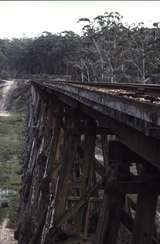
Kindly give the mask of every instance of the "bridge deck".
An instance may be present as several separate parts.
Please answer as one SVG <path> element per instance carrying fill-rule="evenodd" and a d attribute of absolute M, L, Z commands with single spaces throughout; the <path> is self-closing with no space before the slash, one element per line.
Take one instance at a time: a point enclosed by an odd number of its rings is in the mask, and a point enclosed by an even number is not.
<path fill-rule="evenodd" d="M 115 85 L 100 85 L 92 84 L 92 86 L 85 84 L 61 82 L 42 82 L 44 83 L 37 82 L 38 84 L 51 91 L 52 90 L 57 92 L 73 100 L 75 104 L 72 106 L 77 106 L 81 104 L 85 105 L 109 117 L 125 124 L 145 133 L 146 136 L 160 137 L 160 98 L 160 90 L 159 86 L 155 86 L 147 87 L 148 88 L 145 92 L 144 86 L 134 86 L 128 85 L 128 87 L 123 85 L 119 86 Z"/>

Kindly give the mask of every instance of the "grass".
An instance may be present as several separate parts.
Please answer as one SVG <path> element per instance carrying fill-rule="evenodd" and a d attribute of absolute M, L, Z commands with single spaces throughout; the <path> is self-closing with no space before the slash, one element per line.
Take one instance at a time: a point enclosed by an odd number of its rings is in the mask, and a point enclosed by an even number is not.
<path fill-rule="evenodd" d="M 19 158 L 21 152 L 22 146 L 21 148 L 22 140 L 22 133 L 24 126 L 24 119 L 25 119 L 23 115 L 12 115 L 8 117 L 0 117 L 0 161 L 1 163 L 5 161 L 14 161 L 14 156 L 17 160 L 17 156 Z"/>
<path fill-rule="evenodd" d="M 7 196 L 6 198 L 9 203 L 9 208 L 5 209 L 0 208 L 0 221 L 5 215 L 9 216 L 11 224 L 15 224 L 16 218 L 16 214 L 18 206 L 19 195 L 18 194 L 20 187 L 21 180 L 20 175 L 21 166 L 20 164 L 22 159 L 23 139 L 23 133 L 25 121 L 25 116 L 22 114 L 12 114 L 11 116 L 7 117 L 0 117 L 0 188 L 3 189 L 9 189 L 15 191 L 15 194 Z"/>

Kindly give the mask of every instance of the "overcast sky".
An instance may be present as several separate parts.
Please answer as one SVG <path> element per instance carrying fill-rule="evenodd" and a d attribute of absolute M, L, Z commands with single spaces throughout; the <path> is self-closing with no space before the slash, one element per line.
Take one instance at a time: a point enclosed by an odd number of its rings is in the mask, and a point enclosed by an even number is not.
<path fill-rule="evenodd" d="M 147 26 L 151 26 L 152 22 L 160 21 L 160 1 L 0 1 L 0 38 L 4 38 L 21 37 L 25 35 L 29 37 L 33 37 L 38 35 L 44 31 L 48 31 L 53 33 L 57 33 L 66 30 L 72 30 L 80 34 L 81 25 L 76 23 L 78 19 L 84 17 L 92 18 L 107 11 L 108 12 L 113 11 L 117 11 L 124 16 L 124 22 L 130 23 L 143 21 Z"/>

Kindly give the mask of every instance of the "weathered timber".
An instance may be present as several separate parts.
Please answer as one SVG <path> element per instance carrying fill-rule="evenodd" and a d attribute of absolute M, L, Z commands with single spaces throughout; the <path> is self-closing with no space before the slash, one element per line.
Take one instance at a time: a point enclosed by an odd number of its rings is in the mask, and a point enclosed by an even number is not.
<path fill-rule="evenodd" d="M 85 193 L 75 204 L 71 209 L 67 210 L 66 211 L 59 219 L 58 218 L 55 224 L 55 226 L 53 226 L 50 230 L 51 237 L 52 235 L 53 237 L 56 231 L 56 228 L 60 226 L 66 221 L 70 218 L 74 216 L 79 210 L 90 198 L 97 189 L 101 186 L 102 182 L 103 181 L 99 181 L 95 186 L 93 186 L 86 192 Z"/>
<path fill-rule="evenodd" d="M 44 82 L 38 82 L 31 87 L 28 110 L 28 125 L 26 141 L 26 149 L 23 168 L 21 199 L 16 235 L 18 239 L 18 244 L 61 244 L 74 243 L 117 244 L 120 240 L 124 241 L 123 229 L 124 225 L 132 236 L 132 244 L 146 244 L 157 243 L 156 236 L 153 232 L 157 198 L 159 193 L 160 168 L 159 163 L 160 156 L 159 137 L 159 118 L 157 112 L 160 108 L 152 104 L 148 105 L 128 100 L 96 90 L 101 87 L 91 87 L 81 85 L 56 83 L 52 84 Z M 130 239 L 124 240 L 130 244 Z M 134 194 L 133 201 L 130 194 Z M 132 216 L 135 211 L 135 220 Z"/>
<path fill-rule="evenodd" d="M 84 154 L 84 161 L 82 166 L 81 189 L 81 197 L 87 191 L 89 187 L 97 183 L 96 182 L 94 175 L 95 171 L 95 163 L 94 159 L 95 153 L 95 145 L 96 135 L 92 127 L 92 121 L 90 121 L 90 130 L 87 132 L 92 131 L 92 133 L 91 135 L 85 134 L 85 138 L 84 149 L 85 153 Z M 90 203 L 88 202 L 86 207 L 81 210 L 82 217 L 82 219 L 84 214 L 84 224 L 83 221 L 81 223 L 83 227 L 84 234 L 85 238 L 87 236 L 88 220 L 90 208 Z"/>
<path fill-rule="evenodd" d="M 107 183 L 106 189 L 109 191 L 118 191 L 125 194 L 146 194 L 155 193 L 159 194 L 160 192 L 159 186 L 160 178 L 156 176 L 148 177 L 146 176 L 142 177 L 131 175 L 129 180 L 114 180 Z"/>
<path fill-rule="evenodd" d="M 144 194 L 140 194 L 138 197 L 138 201 L 137 205 L 136 214 L 133 232 L 133 237 L 132 244 L 142 244 L 147 243 L 145 244 L 150 244 L 152 243 L 152 239 L 154 224 L 154 220 L 156 208 L 157 198 L 157 194 L 150 194 L 146 195 Z"/>
<path fill-rule="evenodd" d="M 44 243 L 47 233 L 51 223 L 52 223 L 53 207 L 55 190 L 56 190 L 56 182 L 57 180 L 55 167 L 58 167 L 59 170 L 60 166 L 59 158 L 56 158 L 56 155 L 59 144 L 60 146 L 59 142 L 61 137 L 60 136 L 61 134 L 59 117 L 55 117 L 54 125 L 53 130 L 52 140 L 51 145 L 51 149 L 49 154 L 47 163 L 46 167 L 46 171 L 45 174 L 48 178 L 50 180 L 49 189 L 50 198 L 47 205 L 48 205 L 48 210 L 46 214 L 46 217 L 45 222 L 43 228 L 41 239 L 41 243 Z M 58 176 L 58 171 L 57 174 Z M 59 163 L 56 163 L 57 162 Z"/>
<path fill-rule="evenodd" d="M 105 175 L 105 167 L 95 158 L 94 157 L 95 162 L 95 166 L 96 174 L 97 172 L 100 176 L 104 177 Z"/>
<path fill-rule="evenodd" d="M 81 111 L 88 114 L 93 118 L 99 121 L 100 126 L 104 127 L 105 128 L 109 128 L 111 131 L 117 135 L 120 141 L 134 152 L 140 156 L 145 160 L 150 163 L 154 165 L 155 167 L 160 168 L 159 162 L 160 154 L 160 145 L 156 139 L 148 136 L 147 137 L 142 133 L 116 120 L 114 120 L 96 111 L 94 111 L 90 108 L 83 105 L 80 106 Z"/>
<path fill-rule="evenodd" d="M 115 190 L 110 188 L 108 189 L 107 185 L 112 181 L 117 180 L 117 178 L 121 172 L 119 172 L 119 163 L 122 163 L 122 159 L 118 157 L 118 152 L 115 156 L 114 154 L 114 159 L 111 158 L 111 155 L 109 158 L 110 152 L 109 154 L 110 147 L 109 143 L 105 143 L 105 145 L 108 145 L 108 155 L 104 156 L 104 160 L 108 160 L 105 163 L 106 179 L 104 191 L 104 197 L 102 206 L 99 218 L 96 235 L 95 243 L 102 244 L 108 243 L 115 244 L 117 241 L 118 231 L 120 226 L 121 216 L 122 210 L 124 206 L 125 195 Z M 104 144 L 104 138 L 102 138 L 103 142 Z M 119 148 L 117 144 L 117 146 L 117 151 Z"/>
<path fill-rule="evenodd" d="M 121 220 L 122 224 L 131 232 L 133 231 L 134 223 L 134 219 L 127 213 L 123 210 L 122 209 Z M 159 242 L 156 238 L 155 236 L 150 237 L 152 238 L 152 242 L 150 243 L 155 244 L 159 244 Z"/>
<path fill-rule="evenodd" d="M 68 132 L 67 127 L 66 130 L 64 134 L 64 143 L 62 151 L 63 155 L 62 156 L 62 164 L 60 173 L 59 178 L 56 194 L 55 207 L 55 217 L 54 215 L 55 223 L 65 211 L 65 206 L 68 193 L 70 186 L 70 176 L 73 162 L 75 158 L 75 153 L 76 155 L 78 144 L 77 146 L 78 139 L 76 134 L 74 135 Z M 72 122 L 69 117 L 66 127 L 72 126 Z M 62 193 L 63 191 L 63 195 Z"/>

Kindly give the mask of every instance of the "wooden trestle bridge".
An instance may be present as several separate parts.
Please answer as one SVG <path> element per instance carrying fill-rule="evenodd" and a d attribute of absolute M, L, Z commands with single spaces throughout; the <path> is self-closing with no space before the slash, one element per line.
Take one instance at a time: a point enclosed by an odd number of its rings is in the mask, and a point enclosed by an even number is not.
<path fill-rule="evenodd" d="M 141 244 L 159 243 L 156 231 L 155 217 L 159 210 L 158 197 L 160 190 L 160 87 L 153 85 L 124 85 L 96 83 L 91 84 L 87 83 L 56 81 L 31 81 L 28 116 L 28 128 L 23 169 L 23 184 L 21 194 L 18 224 L 16 234 L 19 244 L 67 244 L 118 244 L 122 243 Z"/>

